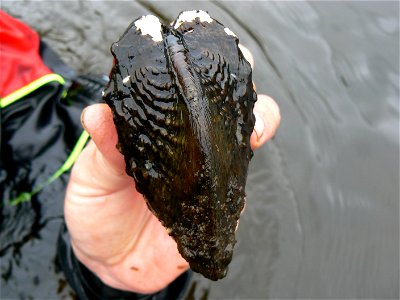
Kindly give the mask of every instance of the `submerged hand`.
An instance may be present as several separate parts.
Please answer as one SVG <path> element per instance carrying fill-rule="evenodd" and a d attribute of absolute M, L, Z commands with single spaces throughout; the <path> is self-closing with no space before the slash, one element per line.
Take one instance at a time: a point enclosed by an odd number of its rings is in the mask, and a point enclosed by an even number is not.
<path fill-rule="evenodd" d="M 125 165 L 123 157 L 116 148 L 117 136 L 110 109 L 104 104 L 97 104 L 87 107 L 82 114 L 82 123 L 92 139 L 80 155 L 73 168 L 65 199 L 65 217 L 72 241 L 73 249 L 77 258 L 99 277 L 105 283 L 114 288 L 142 293 L 152 293 L 164 288 L 188 268 L 188 263 L 180 256 L 175 242 L 158 220 L 148 209 L 143 196 L 136 191 L 134 180 L 125 173 Z M 259 95 L 254 110 L 256 125 L 250 141 L 253 149 L 258 148 L 273 136 L 280 122 L 279 108 L 269 96 Z"/>

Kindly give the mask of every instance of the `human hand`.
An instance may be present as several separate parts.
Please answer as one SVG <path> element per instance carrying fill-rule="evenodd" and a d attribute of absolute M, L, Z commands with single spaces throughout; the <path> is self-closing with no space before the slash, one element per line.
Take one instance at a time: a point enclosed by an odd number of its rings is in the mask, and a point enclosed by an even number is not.
<path fill-rule="evenodd" d="M 96 104 L 86 108 L 82 114 L 82 124 L 92 138 L 77 160 L 72 171 L 65 198 L 65 217 L 68 229 L 71 236 L 73 250 L 78 259 L 100 278 L 106 284 L 114 288 L 148 294 L 161 290 L 189 268 L 188 264 L 178 252 L 176 243 L 154 215 L 149 211 L 142 195 L 136 191 L 134 180 L 125 173 L 125 163 L 123 157 L 115 147 L 118 138 L 109 107 L 104 104 Z M 254 110 L 256 122 L 250 141 L 253 149 L 257 149 L 273 136 L 280 122 L 280 111 L 274 100 L 266 95 L 259 95 Z M 248 61 L 253 64 L 252 56 L 246 48 L 241 48 Z"/>

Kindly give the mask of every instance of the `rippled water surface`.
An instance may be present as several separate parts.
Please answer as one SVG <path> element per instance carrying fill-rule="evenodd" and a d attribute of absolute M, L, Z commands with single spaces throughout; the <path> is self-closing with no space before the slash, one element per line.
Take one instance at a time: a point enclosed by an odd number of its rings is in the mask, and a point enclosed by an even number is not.
<path fill-rule="evenodd" d="M 202 8 L 231 29 L 252 52 L 256 62 L 254 78 L 258 91 L 273 96 L 281 107 L 282 123 L 275 139 L 256 153 L 250 167 L 247 189 L 248 197 L 246 210 L 241 219 L 234 256 L 227 278 L 214 283 L 195 275 L 192 296 L 229 299 L 304 298 L 399 298 L 399 278 L 399 2 L 372 2 L 161 2 L 2 2 L 2 8 L 35 28 L 66 62 L 79 72 L 108 73 L 112 62 L 109 48 L 134 18 L 150 12 L 165 20 L 173 20 L 181 10 Z M 54 265 L 55 246 L 62 213 L 62 194 L 56 204 L 45 192 L 39 219 L 34 210 L 21 208 L 12 216 L 3 216 L 10 231 L 3 242 L 16 241 L 1 257 L 1 298 L 68 298 L 70 292 Z"/>

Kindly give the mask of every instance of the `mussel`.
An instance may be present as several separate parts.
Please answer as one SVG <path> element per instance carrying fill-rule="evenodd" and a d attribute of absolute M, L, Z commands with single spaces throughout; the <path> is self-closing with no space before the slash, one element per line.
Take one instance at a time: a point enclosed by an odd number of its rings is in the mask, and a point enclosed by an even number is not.
<path fill-rule="evenodd" d="M 111 46 L 114 61 L 109 82 L 104 91 L 104 100 L 111 107 L 118 135 L 118 148 L 125 158 L 127 174 L 134 178 L 138 191 L 144 195 L 149 208 L 157 217 L 176 241 L 181 255 L 189 262 L 191 269 L 215 281 L 226 276 L 228 265 L 232 259 L 237 224 L 245 202 L 245 187 L 249 161 L 253 155 L 250 145 L 250 138 L 254 125 L 253 107 L 257 97 L 253 87 L 251 67 L 238 46 L 238 38 L 232 31 L 203 11 L 185 11 L 170 25 L 163 25 L 157 17 L 151 15 L 143 16 L 132 22 L 120 39 Z"/>

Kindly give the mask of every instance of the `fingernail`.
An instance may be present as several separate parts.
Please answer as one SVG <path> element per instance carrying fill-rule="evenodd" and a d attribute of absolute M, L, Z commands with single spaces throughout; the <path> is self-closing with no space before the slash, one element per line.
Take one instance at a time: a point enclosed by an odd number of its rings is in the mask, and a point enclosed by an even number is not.
<path fill-rule="evenodd" d="M 82 126 L 84 129 L 84 130 L 88 131 L 87 130 L 85 126 L 84 119 L 84 115 L 87 109 L 87 107 L 85 107 L 82 112 L 80 118 L 80 119 Z"/>
<path fill-rule="evenodd" d="M 256 113 L 254 113 L 256 119 L 255 123 L 254 130 L 255 131 L 257 136 L 257 140 L 260 140 L 264 132 L 265 126 L 264 122 L 260 116 Z"/>

